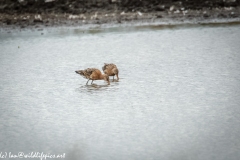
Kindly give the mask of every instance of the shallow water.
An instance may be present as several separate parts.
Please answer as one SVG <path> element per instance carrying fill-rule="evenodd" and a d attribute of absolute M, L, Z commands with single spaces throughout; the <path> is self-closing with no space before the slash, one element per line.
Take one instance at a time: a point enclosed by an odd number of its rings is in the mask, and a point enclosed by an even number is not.
<path fill-rule="evenodd" d="M 184 160 L 188 159 L 201 160 L 236 160 L 240 159 L 240 97 L 240 42 L 240 25 L 206 26 L 178 27 L 146 27 L 118 28 L 87 30 L 61 28 L 34 32 L 30 31 L 6 33 L 0 33 L 0 130 L 0 153 L 5 154 L 23 152 L 27 154 L 31 152 L 41 152 L 53 154 L 67 154 L 65 159 L 74 160 L 105 160 L 109 159 L 120 160 L 124 159 L 149 160 Z M 103 63 L 116 63 L 120 71 L 118 82 L 114 81 L 109 85 L 103 81 L 94 81 L 93 85 L 85 85 L 86 81 L 73 71 L 90 67 L 102 68 Z"/>

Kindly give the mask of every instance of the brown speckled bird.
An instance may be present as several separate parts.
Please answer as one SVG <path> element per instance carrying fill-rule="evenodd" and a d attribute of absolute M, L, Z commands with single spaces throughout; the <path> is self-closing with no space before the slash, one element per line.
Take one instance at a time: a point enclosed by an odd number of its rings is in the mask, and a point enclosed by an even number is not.
<path fill-rule="evenodd" d="M 111 64 L 104 63 L 104 66 L 102 68 L 103 72 L 109 76 L 113 76 L 113 81 L 114 79 L 115 74 L 117 78 L 118 81 L 119 79 L 118 75 L 119 71 L 116 65 L 111 63 Z"/>
<path fill-rule="evenodd" d="M 87 83 L 85 84 L 87 85 L 89 80 L 93 80 L 92 81 L 91 85 L 92 84 L 94 80 L 104 80 L 108 82 L 108 86 L 110 84 L 109 77 L 107 74 L 102 74 L 101 71 L 95 68 L 88 68 L 84 70 L 79 70 L 75 71 L 76 73 L 81 75 L 84 78 L 88 79 Z"/>

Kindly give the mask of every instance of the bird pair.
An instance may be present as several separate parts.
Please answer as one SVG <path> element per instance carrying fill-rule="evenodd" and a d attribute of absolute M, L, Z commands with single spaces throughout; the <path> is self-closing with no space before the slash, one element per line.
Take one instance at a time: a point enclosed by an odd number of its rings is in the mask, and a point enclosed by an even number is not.
<path fill-rule="evenodd" d="M 116 65 L 111 63 L 112 64 L 109 64 L 105 63 L 103 67 L 102 68 L 102 69 L 104 73 L 103 75 L 100 70 L 95 68 L 88 68 L 84 70 L 79 70 L 75 71 L 76 73 L 81 75 L 84 78 L 88 79 L 87 83 L 85 84 L 87 85 L 90 79 L 91 80 L 92 80 L 91 84 L 92 84 L 94 80 L 104 80 L 108 82 L 108 86 L 110 84 L 109 77 L 109 76 L 113 76 L 113 81 L 114 79 L 115 74 L 117 76 L 117 80 L 119 80 L 118 73 L 119 73 L 118 69 Z"/>

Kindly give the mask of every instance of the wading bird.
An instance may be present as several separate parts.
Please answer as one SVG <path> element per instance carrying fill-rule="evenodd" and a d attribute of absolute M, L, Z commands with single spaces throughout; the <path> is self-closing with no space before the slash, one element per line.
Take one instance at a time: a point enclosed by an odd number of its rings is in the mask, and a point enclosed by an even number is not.
<path fill-rule="evenodd" d="M 93 80 L 92 81 L 91 85 L 92 84 L 94 80 L 104 80 L 108 82 L 108 86 L 110 84 L 109 77 L 107 74 L 102 74 L 101 71 L 95 68 L 88 68 L 84 70 L 79 70 L 75 71 L 76 73 L 81 75 L 84 78 L 88 79 L 87 83 L 85 84 L 87 85 L 89 80 Z"/>
<path fill-rule="evenodd" d="M 110 64 L 104 63 L 104 66 L 102 68 L 103 72 L 109 76 L 113 76 L 113 81 L 114 79 L 115 74 L 117 78 L 118 81 L 119 79 L 118 75 L 119 71 L 116 65 L 114 64 Z"/>

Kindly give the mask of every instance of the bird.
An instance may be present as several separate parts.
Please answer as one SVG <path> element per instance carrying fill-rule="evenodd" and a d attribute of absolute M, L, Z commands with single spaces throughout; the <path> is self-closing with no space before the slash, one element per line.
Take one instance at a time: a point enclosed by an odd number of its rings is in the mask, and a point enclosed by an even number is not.
<path fill-rule="evenodd" d="M 91 81 L 92 79 L 92 81 L 91 85 L 92 84 L 94 80 L 104 80 L 108 82 L 108 86 L 110 84 L 109 77 L 107 74 L 102 74 L 100 70 L 95 68 L 86 68 L 88 69 L 80 70 L 75 71 L 76 73 L 81 75 L 84 78 L 88 79 L 87 83 L 85 84 L 87 85 L 90 79 Z"/>
<path fill-rule="evenodd" d="M 109 76 L 113 76 L 113 81 L 114 79 L 115 74 L 117 78 L 118 81 L 119 79 L 118 75 L 119 71 L 116 65 L 112 63 L 109 64 L 105 63 L 104 62 L 104 66 L 102 68 L 103 72 L 107 75 Z"/>

